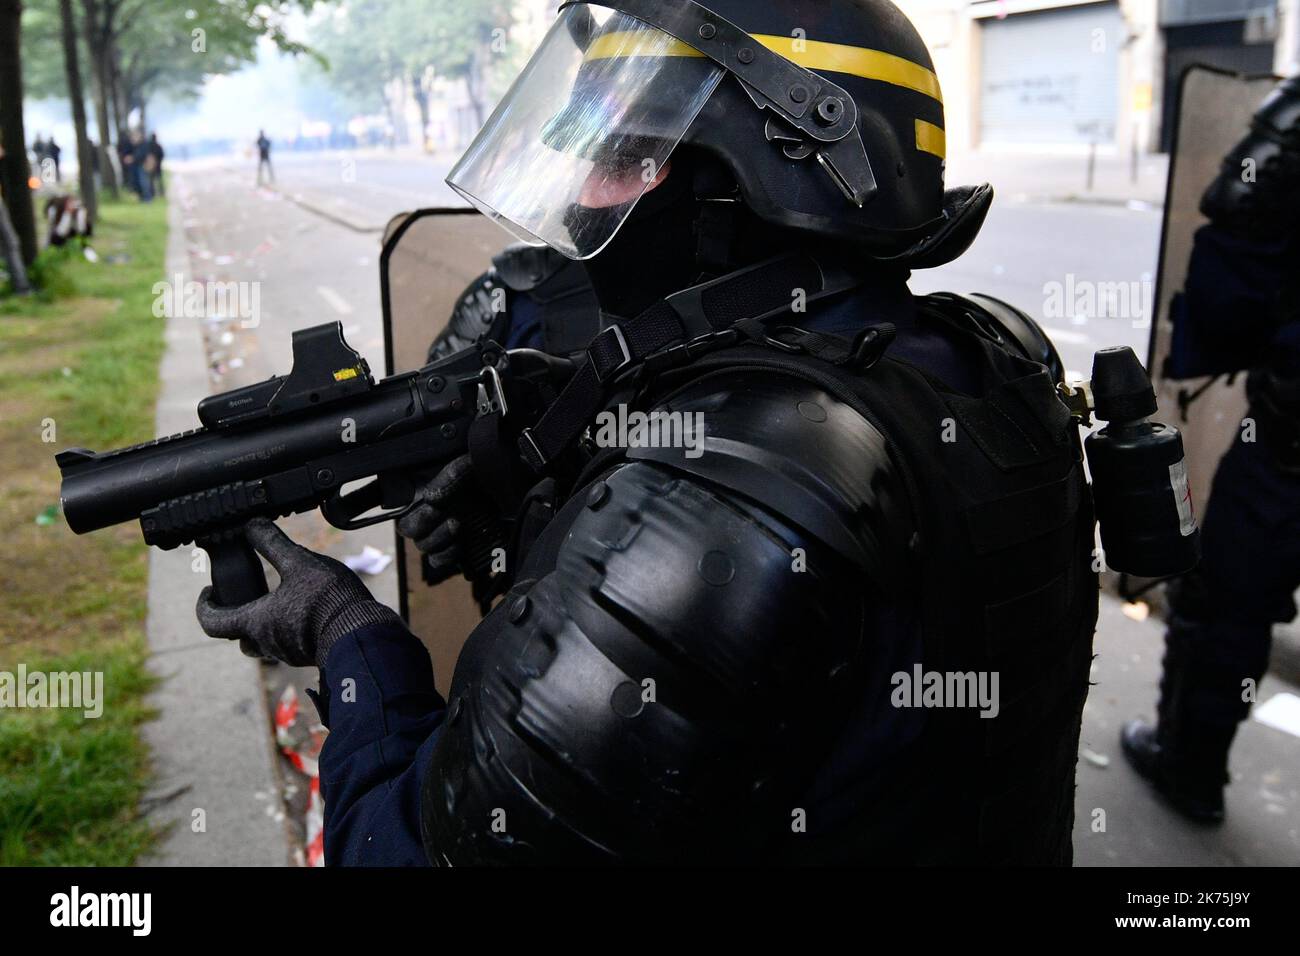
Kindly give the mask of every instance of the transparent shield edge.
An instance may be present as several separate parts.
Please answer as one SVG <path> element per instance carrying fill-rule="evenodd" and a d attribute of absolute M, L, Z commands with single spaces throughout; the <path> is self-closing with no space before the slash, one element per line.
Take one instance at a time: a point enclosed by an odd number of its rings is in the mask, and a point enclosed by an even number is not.
<path fill-rule="evenodd" d="M 478 181 L 482 170 L 500 150 L 502 141 L 508 139 L 509 133 L 503 123 L 506 114 L 517 105 L 516 98 L 536 67 L 540 69 L 550 52 L 547 46 L 569 31 L 562 14 L 507 93 L 446 178 L 447 185 L 518 240 L 533 245 L 548 245 L 572 260 L 583 261 L 597 256 L 613 241 L 653 184 L 655 177 L 643 177 L 642 187 L 634 198 L 617 206 L 621 213 L 610 230 L 591 251 L 582 253 L 575 237 L 565 241 L 559 237 L 553 223 L 543 223 L 552 234 L 548 237 L 534 231 L 505 209 L 491 189 L 483 189 L 485 183 Z M 703 73 L 699 88 L 678 116 L 671 137 L 665 136 L 662 149 L 655 155 L 642 158 L 660 168 L 667 164 L 724 78 L 726 73 L 720 66 Z M 665 36 L 662 31 L 633 17 L 621 15 L 636 24 L 640 32 Z M 493 139 L 498 141 L 495 149 L 488 149 Z M 570 201 L 579 190 L 571 189 Z M 580 4 L 574 7 L 600 6 Z"/>

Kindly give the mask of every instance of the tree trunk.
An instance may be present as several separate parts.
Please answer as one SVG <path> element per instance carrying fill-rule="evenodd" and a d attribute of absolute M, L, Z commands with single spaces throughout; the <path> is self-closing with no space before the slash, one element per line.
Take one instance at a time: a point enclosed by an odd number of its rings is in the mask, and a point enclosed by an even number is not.
<path fill-rule="evenodd" d="M 120 140 L 130 141 L 130 105 L 126 95 L 125 85 L 121 74 L 119 54 L 116 39 L 109 37 L 105 45 L 107 70 L 109 77 L 109 88 L 113 101 Z"/>
<path fill-rule="evenodd" d="M 0 250 L 2 250 L 13 288 L 17 295 L 27 295 L 32 291 L 21 252 L 21 245 L 10 220 L 6 205 L 0 202 Z"/>
<path fill-rule="evenodd" d="M 147 109 L 147 100 L 141 95 L 137 100 L 137 107 L 139 111 L 139 125 L 142 133 L 147 137 L 148 131 L 146 107 Z"/>
<path fill-rule="evenodd" d="M 20 38 L 21 22 L 21 0 L 0 0 L 0 140 L 4 153 L 0 161 L 0 183 L 12 228 L 16 233 L 22 261 L 28 265 L 35 259 L 37 252 L 34 208 L 29 182 L 31 170 L 27 157 L 23 110 L 23 87 Z"/>
<path fill-rule="evenodd" d="M 486 85 L 485 78 L 483 74 L 484 68 L 477 53 L 471 55 L 465 75 L 465 85 L 467 96 L 474 114 L 476 130 L 481 128 L 485 121 L 485 106 L 484 102 Z"/>
<path fill-rule="evenodd" d="M 93 223 L 97 218 L 97 201 L 93 171 L 93 162 L 88 134 L 84 97 L 82 86 L 76 38 L 75 19 L 71 0 L 60 0 L 60 11 L 62 23 L 62 36 L 66 74 L 76 138 L 81 198 L 89 218 Z"/>
<path fill-rule="evenodd" d="M 407 118 L 407 108 L 409 92 L 407 80 L 404 75 L 398 79 L 399 86 L 398 101 L 396 105 L 397 133 L 396 140 L 398 145 L 406 145 L 410 143 L 409 126 Z"/>
<path fill-rule="evenodd" d="M 398 85 L 396 81 L 390 80 L 384 84 L 384 106 L 388 129 L 386 139 L 385 146 L 391 149 L 396 143 L 398 132 L 397 115 L 394 105 L 394 87 Z"/>
<path fill-rule="evenodd" d="M 430 152 L 429 118 L 429 95 L 420 75 L 416 73 L 411 79 L 414 97 L 418 106 L 421 126 L 421 140 L 422 148 L 425 153 Z"/>
<path fill-rule="evenodd" d="M 125 140 L 125 125 L 120 115 L 120 105 L 117 101 L 112 82 L 111 68 L 106 55 L 103 64 L 103 80 L 109 113 L 109 117 L 112 134 L 111 140 L 117 145 Z"/>
<path fill-rule="evenodd" d="M 91 59 L 91 78 L 99 140 L 100 176 L 104 186 L 113 200 L 120 199 L 118 180 L 112 158 L 112 138 L 106 85 L 104 81 L 102 42 L 99 36 L 99 9 L 97 0 L 83 0 L 84 26 Z"/>

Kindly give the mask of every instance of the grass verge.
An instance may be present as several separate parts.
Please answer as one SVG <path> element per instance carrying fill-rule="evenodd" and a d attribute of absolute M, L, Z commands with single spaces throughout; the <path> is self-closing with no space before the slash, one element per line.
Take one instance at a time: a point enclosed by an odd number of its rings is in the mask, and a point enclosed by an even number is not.
<path fill-rule="evenodd" d="M 166 204 L 104 203 L 93 244 L 100 261 L 88 262 L 79 249 L 46 250 L 34 270 L 42 292 L 27 298 L 0 298 L 0 542 L 0 672 L 103 672 L 103 716 L 88 719 L 80 709 L 22 709 L 0 706 L 0 865 L 130 865 L 154 837 L 137 809 L 148 780 L 148 756 L 137 729 L 150 716 L 142 700 L 149 687 L 144 630 L 147 595 L 147 553 L 134 527 L 124 526 L 84 537 L 73 535 L 57 512 L 59 479 L 54 453 L 78 445 L 101 450 L 152 438 L 164 323 L 152 315 L 153 285 L 164 277 L 167 224 Z"/>

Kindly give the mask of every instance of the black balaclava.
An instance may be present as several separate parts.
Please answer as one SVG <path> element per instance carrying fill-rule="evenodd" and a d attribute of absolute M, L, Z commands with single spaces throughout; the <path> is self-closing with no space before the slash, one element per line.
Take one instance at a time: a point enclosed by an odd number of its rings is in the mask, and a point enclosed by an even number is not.
<path fill-rule="evenodd" d="M 697 282 L 766 259 L 793 248 L 797 240 L 753 216 L 737 199 L 738 191 L 730 173 L 715 158 L 685 147 L 675 151 L 669 174 L 660 185 L 643 196 L 612 241 L 597 255 L 584 263 L 602 311 L 623 318 L 634 317 L 658 301 Z"/>

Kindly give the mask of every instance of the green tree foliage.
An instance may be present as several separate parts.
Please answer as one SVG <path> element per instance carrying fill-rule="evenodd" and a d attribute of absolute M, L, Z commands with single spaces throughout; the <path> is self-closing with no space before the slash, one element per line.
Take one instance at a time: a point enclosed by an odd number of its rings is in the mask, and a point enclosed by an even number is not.
<path fill-rule="evenodd" d="M 514 4 L 508 0 L 350 0 L 321 21 L 311 39 L 328 63 L 328 83 L 358 112 L 376 112 L 389 106 L 384 91 L 389 84 L 399 80 L 415 97 L 423 112 L 429 87 L 435 78 L 465 81 L 470 100 L 481 115 L 487 104 L 487 81 L 493 65 L 509 55 L 508 39 Z"/>
<path fill-rule="evenodd" d="M 66 98 L 66 80 L 61 49 L 59 8 L 56 0 L 25 0 L 23 7 L 22 30 L 23 73 L 25 94 L 31 99 Z"/>

